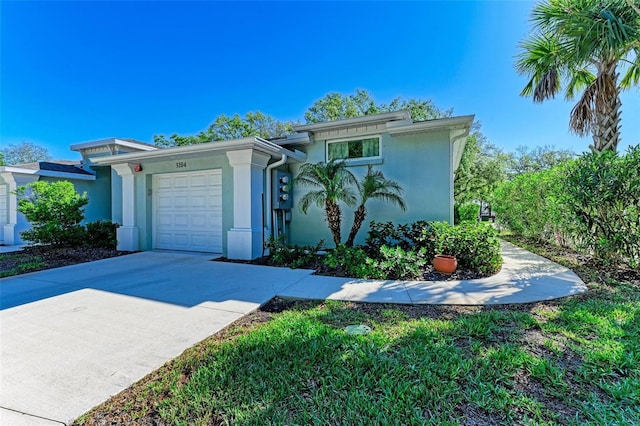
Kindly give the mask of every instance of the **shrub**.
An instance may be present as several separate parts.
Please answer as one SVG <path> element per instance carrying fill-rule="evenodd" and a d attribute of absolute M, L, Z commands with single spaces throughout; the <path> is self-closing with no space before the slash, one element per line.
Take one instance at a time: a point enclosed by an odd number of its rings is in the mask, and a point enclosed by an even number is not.
<path fill-rule="evenodd" d="M 314 265 L 317 261 L 317 253 L 324 245 L 323 239 L 315 246 L 297 246 L 299 245 L 289 246 L 286 242 L 286 235 L 281 235 L 274 239 L 271 235 L 266 243 L 266 247 L 269 251 L 269 258 L 272 264 L 279 266 L 288 266 L 293 269 Z"/>
<path fill-rule="evenodd" d="M 376 276 L 375 266 L 368 262 L 370 259 L 365 251 L 360 247 L 348 247 L 344 244 L 340 244 L 334 249 L 328 252 L 323 261 L 324 265 L 334 270 L 339 274 L 357 278 L 370 278 Z"/>
<path fill-rule="evenodd" d="M 480 214 L 480 205 L 475 203 L 465 203 L 461 204 L 456 204 L 454 207 L 454 223 L 459 224 L 465 222 L 477 222 Z"/>
<path fill-rule="evenodd" d="M 22 238 L 33 243 L 59 245 L 82 245 L 85 235 L 85 229 L 80 223 L 84 218 L 83 207 L 89 202 L 86 193 L 78 194 L 75 190 L 73 184 L 67 181 L 48 182 L 44 181 L 39 181 L 17 188 L 16 193 L 20 198 L 18 202 L 18 211 L 24 214 L 27 219 L 31 224 L 32 228 L 21 233 Z"/>
<path fill-rule="evenodd" d="M 474 223 L 468 222 L 457 226 L 451 226 L 445 223 L 438 225 L 435 234 L 435 243 L 436 251 L 443 254 L 453 255 L 457 258 L 459 267 L 476 271 L 482 274 L 492 274 L 498 272 L 502 265 L 501 249 L 496 230 L 488 223 Z"/>
<path fill-rule="evenodd" d="M 86 235 L 85 244 L 89 247 L 97 248 L 116 249 L 117 245 L 117 229 L 120 225 L 107 220 L 102 221 L 88 222 L 86 225 Z"/>
<path fill-rule="evenodd" d="M 394 226 L 392 222 L 379 222 L 371 221 L 369 234 L 366 240 L 366 251 L 370 256 L 375 258 L 379 257 L 380 249 L 382 246 L 395 247 L 400 247 L 406 250 L 414 250 L 418 251 L 423 248 L 425 249 L 425 255 L 427 258 L 432 257 L 435 252 L 434 245 L 434 237 L 432 227 L 438 222 L 417 221 L 409 225 L 402 224 Z"/>
<path fill-rule="evenodd" d="M 568 211 L 572 213 L 575 219 L 571 231 L 584 247 L 590 250 L 599 258 L 609 263 L 625 262 L 634 267 L 640 266 L 640 146 L 630 147 L 624 156 L 612 151 L 585 154 L 566 167 L 561 184 L 563 196 L 562 200 Z"/>
<path fill-rule="evenodd" d="M 410 250 L 406 251 L 401 247 L 389 247 L 385 245 L 380 247 L 380 260 L 368 258 L 367 263 L 375 272 L 372 278 L 389 279 L 411 280 L 420 278 L 424 267 L 427 261 L 425 257 L 425 249 L 423 248 L 418 251 Z"/>

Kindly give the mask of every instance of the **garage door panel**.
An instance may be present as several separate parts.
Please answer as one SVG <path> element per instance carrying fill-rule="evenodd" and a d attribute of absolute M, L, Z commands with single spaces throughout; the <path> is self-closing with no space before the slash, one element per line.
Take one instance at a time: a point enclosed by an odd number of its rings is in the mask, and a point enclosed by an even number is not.
<path fill-rule="evenodd" d="M 155 192 L 154 203 L 154 248 L 215 252 L 222 252 L 222 183 L 220 170 L 208 170 L 210 171 L 190 172 L 158 175 L 154 177 Z"/>

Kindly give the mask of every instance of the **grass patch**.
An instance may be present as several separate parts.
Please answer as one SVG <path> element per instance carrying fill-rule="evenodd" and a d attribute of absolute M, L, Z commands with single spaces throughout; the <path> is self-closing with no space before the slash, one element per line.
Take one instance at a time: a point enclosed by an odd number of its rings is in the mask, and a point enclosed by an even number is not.
<path fill-rule="evenodd" d="M 42 261 L 41 257 L 27 254 L 5 254 L 0 256 L 0 262 L 6 262 L 10 266 L 3 267 L 0 271 L 0 278 L 12 276 L 40 270 L 46 267 L 46 263 Z"/>
<path fill-rule="evenodd" d="M 328 301 L 308 302 L 276 299 L 258 311 L 190 349 L 154 373 L 79 419 L 75 424 L 92 425 L 102 424 L 251 425 L 282 424 L 538 424 L 640 424 L 640 282 L 618 280 L 582 265 L 579 274 L 588 279 L 590 291 L 571 298 L 534 304 L 486 307 L 422 306 L 358 304 Z M 373 331 L 366 335 L 348 335 L 343 329 L 350 324 L 367 324 Z"/>

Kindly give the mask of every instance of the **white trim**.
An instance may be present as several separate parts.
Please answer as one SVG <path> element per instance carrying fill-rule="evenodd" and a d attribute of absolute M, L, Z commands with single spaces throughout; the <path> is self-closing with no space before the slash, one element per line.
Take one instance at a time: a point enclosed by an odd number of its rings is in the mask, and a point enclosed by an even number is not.
<path fill-rule="evenodd" d="M 329 144 L 356 141 L 363 141 L 367 139 L 371 139 L 378 138 L 379 156 L 374 156 L 353 158 L 337 159 L 338 160 L 343 160 L 346 165 L 352 165 L 369 164 L 369 162 L 373 162 L 378 161 L 383 159 L 382 150 L 382 141 L 381 134 L 374 134 L 370 135 L 364 136 L 345 138 L 339 139 L 328 141 L 330 140 L 325 140 L 325 159 L 328 163 L 329 159 Z"/>
<path fill-rule="evenodd" d="M 16 167 L 4 166 L 0 168 L 0 172 L 7 173 L 13 173 L 25 175 L 33 175 L 47 177 L 61 178 L 65 179 L 82 180 L 88 180 L 93 181 L 96 179 L 95 175 L 89 174 L 80 174 L 38 169 L 31 169 Z"/>
<path fill-rule="evenodd" d="M 109 145 L 114 145 L 137 149 L 144 151 L 151 151 L 161 149 L 158 147 L 152 146 L 147 144 L 128 141 L 116 138 L 109 138 L 96 141 L 77 144 L 71 145 L 70 150 L 79 151 L 99 147 Z"/>
<path fill-rule="evenodd" d="M 340 120 L 294 126 L 294 130 L 298 132 L 305 131 L 315 132 L 323 130 L 336 130 L 349 127 L 354 127 L 365 124 L 369 125 L 376 124 L 382 124 L 391 121 L 411 121 L 410 111 L 404 110 L 392 112 L 372 115 L 368 115 L 352 118 Z"/>
<path fill-rule="evenodd" d="M 91 159 L 94 163 L 102 165 L 114 164 L 145 160 L 158 159 L 162 159 L 169 157 L 174 158 L 179 155 L 185 157 L 196 154 L 200 154 L 231 151 L 235 150 L 254 149 L 267 155 L 278 154 L 286 154 L 289 158 L 299 162 L 304 162 L 306 159 L 306 154 L 297 150 L 294 152 L 281 147 L 274 143 L 258 137 L 249 137 L 245 138 L 227 141 L 220 141 L 186 146 L 176 147 L 152 151 L 122 154 L 108 157 L 102 157 Z"/>
<path fill-rule="evenodd" d="M 453 117 L 424 121 L 403 125 L 393 125 L 393 123 L 387 123 L 387 132 L 391 135 L 419 133 L 430 131 L 460 129 L 464 129 L 468 132 L 473 122 L 475 115 L 469 115 L 465 116 Z"/>

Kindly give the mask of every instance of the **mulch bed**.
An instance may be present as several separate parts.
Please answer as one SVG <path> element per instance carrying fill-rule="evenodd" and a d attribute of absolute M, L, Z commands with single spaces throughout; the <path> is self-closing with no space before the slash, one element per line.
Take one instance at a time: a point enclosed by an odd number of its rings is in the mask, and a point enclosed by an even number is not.
<path fill-rule="evenodd" d="M 8 271 L 25 264 L 37 262 L 40 265 L 34 268 L 29 268 L 29 272 L 66 266 L 108 258 L 129 254 L 131 252 L 120 251 L 113 249 L 95 248 L 79 247 L 30 246 L 16 252 L 5 253 L 0 255 L 0 272 L 4 271 Z"/>

